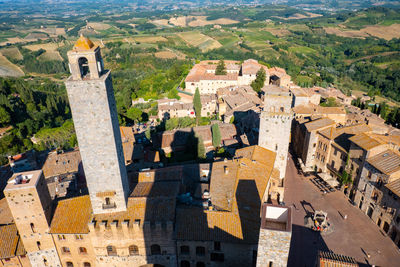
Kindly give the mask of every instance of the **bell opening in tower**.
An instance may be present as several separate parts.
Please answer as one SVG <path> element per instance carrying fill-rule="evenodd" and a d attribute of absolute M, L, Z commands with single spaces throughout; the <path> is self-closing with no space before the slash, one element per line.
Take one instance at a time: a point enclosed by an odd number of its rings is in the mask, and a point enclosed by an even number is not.
<path fill-rule="evenodd" d="M 78 63 L 80 71 L 81 77 L 84 78 L 90 75 L 90 71 L 88 62 L 87 58 L 83 57 L 81 57 L 80 59 L 79 57 Z"/>

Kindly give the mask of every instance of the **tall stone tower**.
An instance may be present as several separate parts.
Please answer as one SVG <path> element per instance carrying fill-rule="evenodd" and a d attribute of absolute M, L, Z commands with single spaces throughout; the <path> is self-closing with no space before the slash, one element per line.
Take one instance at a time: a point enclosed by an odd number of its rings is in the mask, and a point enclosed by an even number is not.
<path fill-rule="evenodd" d="M 61 265 L 52 237 L 48 232 L 51 219 L 51 214 L 52 210 L 51 199 L 46 182 L 41 170 L 18 173 L 14 174 L 10 179 L 4 191 L 5 195 L 7 201 L 13 217 L 20 236 L 23 243 L 32 266 L 56 266 L 61 267 Z"/>
<path fill-rule="evenodd" d="M 76 43 L 72 50 L 68 52 L 68 56 L 71 75 L 65 83 L 73 118 L 89 192 L 93 211 L 96 214 L 125 211 L 127 198 L 129 193 L 129 187 L 123 152 L 115 101 L 110 71 L 104 70 L 104 68 L 99 46 L 95 45 L 82 35 Z"/>
<path fill-rule="evenodd" d="M 287 163 L 287 159 L 293 114 L 291 108 L 292 100 L 292 96 L 291 92 L 276 86 L 272 85 L 266 87 L 266 90 L 264 102 L 264 110 L 261 114 L 260 120 L 259 143 L 260 146 L 275 152 L 277 153 L 274 168 L 278 169 L 280 173 L 280 180 L 285 177 Z"/>

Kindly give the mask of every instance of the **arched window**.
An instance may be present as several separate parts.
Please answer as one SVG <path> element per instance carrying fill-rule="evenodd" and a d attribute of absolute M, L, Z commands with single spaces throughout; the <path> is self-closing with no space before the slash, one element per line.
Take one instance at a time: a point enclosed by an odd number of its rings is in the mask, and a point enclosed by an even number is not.
<path fill-rule="evenodd" d="M 40 251 L 41 249 L 41 245 L 40 241 L 35 242 L 37 243 L 37 246 Z"/>
<path fill-rule="evenodd" d="M 66 261 L 66 266 L 69 267 L 73 267 L 74 266 L 73 263 L 68 261 L 67 263 Z"/>
<path fill-rule="evenodd" d="M 203 262 L 197 262 L 196 265 L 196 267 L 205 267 L 205 263 Z"/>
<path fill-rule="evenodd" d="M 83 78 L 89 74 L 90 74 L 90 72 L 87 58 L 83 57 L 80 57 L 82 58 L 79 58 L 78 63 L 80 70 L 81 77 Z"/>
<path fill-rule="evenodd" d="M 150 248 L 151 252 L 151 255 L 160 255 L 161 253 L 161 249 L 159 245 L 155 244 L 153 246 L 152 244 Z"/>
<path fill-rule="evenodd" d="M 31 226 L 32 233 L 35 233 L 35 227 L 33 223 L 30 223 L 30 228 Z"/>
<path fill-rule="evenodd" d="M 107 245 L 107 255 L 110 256 L 116 256 L 117 254 L 116 248 L 113 246 L 109 245 L 108 247 Z"/>
<path fill-rule="evenodd" d="M 180 267 L 190 267 L 190 262 L 185 260 L 183 261 L 181 261 Z"/>
<path fill-rule="evenodd" d="M 283 112 L 284 112 L 284 107 L 280 107 L 280 111 Z"/>
<path fill-rule="evenodd" d="M 84 262 L 84 267 L 91 267 L 91 264 L 88 262 Z"/>
<path fill-rule="evenodd" d="M 110 205 L 110 198 L 108 197 L 106 197 L 105 200 L 106 205 Z"/>
<path fill-rule="evenodd" d="M 201 246 L 197 246 L 199 247 L 196 247 L 196 255 L 199 256 L 204 256 L 205 254 L 205 247 Z"/>
<path fill-rule="evenodd" d="M 46 258 L 44 256 L 43 258 L 43 262 L 44 266 L 48 266 L 48 262 Z"/>
<path fill-rule="evenodd" d="M 189 255 L 190 254 L 190 250 L 189 246 L 181 246 L 180 248 L 181 254 L 185 255 Z"/>
<path fill-rule="evenodd" d="M 132 245 L 130 246 L 129 247 L 129 255 L 133 256 L 134 255 L 138 255 L 139 253 L 138 247 L 136 245 Z"/>
<path fill-rule="evenodd" d="M 79 253 L 82 254 L 87 254 L 87 249 L 84 247 L 79 247 Z"/>

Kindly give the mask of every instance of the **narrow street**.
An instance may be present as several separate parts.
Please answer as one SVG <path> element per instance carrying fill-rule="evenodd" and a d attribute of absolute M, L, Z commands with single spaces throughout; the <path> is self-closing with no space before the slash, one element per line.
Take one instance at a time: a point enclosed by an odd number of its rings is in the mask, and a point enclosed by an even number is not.
<path fill-rule="evenodd" d="M 285 192 L 284 201 L 287 206 L 291 206 L 293 211 L 293 228 L 291 245 L 288 266 L 315 266 L 316 255 L 318 250 L 331 251 L 335 253 L 353 257 L 359 262 L 360 266 L 367 266 L 371 265 L 380 266 L 397 266 L 400 261 L 400 253 L 398 247 L 364 214 L 356 207 L 351 205 L 343 193 L 338 191 L 323 194 L 317 186 L 310 181 L 314 176 L 305 177 L 298 173 L 292 158 L 289 153 L 285 185 Z M 304 217 L 307 211 L 320 210 L 327 211 L 329 220 L 334 230 L 328 234 L 320 234 L 304 227 Z M 347 214 L 347 219 L 343 218 Z"/>

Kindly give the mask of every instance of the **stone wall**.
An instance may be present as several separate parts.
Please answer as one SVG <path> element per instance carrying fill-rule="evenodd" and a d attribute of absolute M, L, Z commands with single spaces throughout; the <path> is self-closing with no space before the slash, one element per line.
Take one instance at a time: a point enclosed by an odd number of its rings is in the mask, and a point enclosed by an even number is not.
<path fill-rule="evenodd" d="M 129 189 L 120 133 L 110 72 L 108 72 L 98 79 L 78 80 L 74 80 L 70 77 L 66 82 L 67 91 L 72 113 L 84 169 L 94 214 L 114 212 L 122 211 L 126 210 L 126 199 Z M 105 198 L 110 198 L 110 205 L 106 204 Z"/>
<path fill-rule="evenodd" d="M 31 265 L 37 267 L 45 267 L 49 266 L 56 267 L 61 267 L 61 263 L 60 262 L 59 257 L 55 248 L 52 249 L 42 250 L 27 254 L 29 258 Z"/>
<path fill-rule="evenodd" d="M 289 253 L 291 237 L 291 232 L 279 231 L 270 230 L 266 229 L 261 229 L 260 232 L 257 260 L 257 267 L 271 266 L 278 267 L 282 267 L 287 266 L 288 257 Z M 272 265 L 268 264 L 272 263 Z"/>

